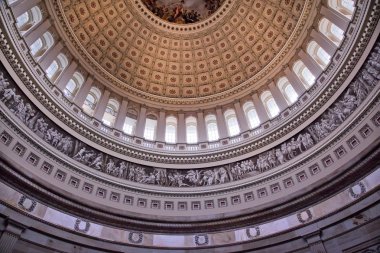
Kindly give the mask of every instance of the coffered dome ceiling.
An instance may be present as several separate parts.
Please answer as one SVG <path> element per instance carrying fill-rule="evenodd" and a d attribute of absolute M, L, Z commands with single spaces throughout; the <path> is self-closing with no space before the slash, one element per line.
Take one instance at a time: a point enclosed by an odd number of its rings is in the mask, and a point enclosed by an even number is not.
<path fill-rule="evenodd" d="M 354 230 L 343 231 L 359 220 L 354 214 L 377 213 L 379 201 L 373 197 L 379 191 L 380 123 L 380 40 L 380 1 L 356 1 L 344 8 L 339 5 L 350 1 L 275 0 L 8 0 L 0 2 L 0 158 L 0 232 L 6 217 L 23 225 L 22 241 L 38 244 L 48 242 L 53 250 L 64 251 L 58 240 L 105 252 L 155 252 L 173 250 L 195 252 L 239 252 L 256 248 L 266 252 L 305 251 L 310 234 L 333 237 L 329 224 L 334 224 L 344 240 L 330 241 L 329 245 L 350 241 L 345 237 Z M 285 235 L 291 237 L 286 243 L 290 248 L 283 247 Z M 354 244 L 338 251 L 352 251 Z M 363 232 L 365 223 L 360 223 L 358 233 Z M 192 13 L 197 18 L 190 20 L 186 13 Z"/>
<path fill-rule="evenodd" d="M 131 97 L 169 104 L 197 104 L 217 101 L 222 98 L 237 96 L 259 88 L 276 75 L 283 68 L 274 68 L 278 65 L 286 65 L 300 43 L 302 33 L 310 24 L 314 18 L 311 12 L 316 3 L 312 1 L 292 0 L 224 1 L 221 7 L 205 19 L 192 24 L 178 24 L 161 19 L 150 11 L 146 1 L 106 0 L 102 1 L 90 0 L 63 0 L 56 2 L 56 15 L 63 21 L 59 24 L 81 60 L 86 61 L 87 71 L 98 75 L 103 84 L 121 88 Z"/>

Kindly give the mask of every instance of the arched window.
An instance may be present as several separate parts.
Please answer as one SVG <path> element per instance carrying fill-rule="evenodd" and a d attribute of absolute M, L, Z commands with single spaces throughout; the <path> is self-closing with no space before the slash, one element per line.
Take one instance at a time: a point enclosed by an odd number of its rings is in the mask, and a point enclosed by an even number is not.
<path fill-rule="evenodd" d="M 52 34 L 49 32 L 45 32 L 42 37 L 36 40 L 30 47 L 30 51 L 32 55 L 36 58 L 40 57 L 54 44 L 54 40 Z"/>
<path fill-rule="evenodd" d="M 293 66 L 293 70 L 294 72 L 299 78 L 305 86 L 306 88 L 310 88 L 314 83 L 315 81 L 315 77 L 305 65 L 302 61 L 298 60 Z"/>
<path fill-rule="evenodd" d="M 260 121 L 259 119 L 255 108 L 253 102 L 249 101 L 247 101 L 247 102 L 243 104 L 243 110 L 247 119 L 251 129 L 252 129 L 260 125 Z"/>
<path fill-rule="evenodd" d="M 157 120 L 154 116 L 148 116 L 146 119 L 144 133 L 144 138 L 148 140 L 155 140 L 156 136 Z"/>
<path fill-rule="evenodd" d="M 59 68 L 58 64 L 56 60 L 54 60 L 51 64 L 46 70 L 47 77 L 50 79 L 52 79 L 52 78 L 57 72 Z"/>
<path fill-rule="evenodd" d="M 312 41 L 308 44 L 307 51 L 308 53 L 324 70 L 330 62 L 331 58 L 331 56 L 319 45 L 314 41 Z"/>
<path fill-rule="evenodd" d="M 45 71 L 48 78 L 52 81 L 56 80 L 57 78 L 63 71 L 67 66 L 68 65 L 68 61 L 66 56 L 64 54 L 60 53 L 57 57 L 57 59 L 53 61 L 49 67 Z"/>
<path fill-rule="evenodd" d="M 349 18 L 351 18 L 354 11 L 354 1 L 350 0 L 329 0 L 328 3 L 329 7 L 330 7 L 341 13 L 343 15 Z"/>
<path fill-rule="evenodd" d="M 344 31 L 342 30 L 326 18 L 322 18 L 322 19 L 319 24 L 319 31 L 332 41 L 334 43 L 339 46 L 339 45 L 342 40 L 344 36 Z"/>
<path fill-rule="evenodd" d="M 101 93 L 99 89 L 95 87 L 91 87 L 90 91 L 86 97 L 86 98 L 82 107 L 85 113 L 90 114 L 88 115 L 93 115 L 94 111 L 99 100 L 101 96 Z"/>
<path fill-rule="evenodd" d="M 283 77 L 278 80 L 277 85 L 280 90 L 284 96 L 289 105 L 293 104 L 298 98 L 298 94 L 297 94 L 287 78 L 285 77 Z"/>
<path fill-rule="evenodd" d="M 229 136 L 233 136 L 236 135 L 240 133 L 240 130 L 236 115 L 235 111 L 232 109 L 227 109 L 224 114 L 227 125 L 228 130 L 229 134 Z"/>
<path fill-rule="evenodd" d="M 107 106 L 102 119 L 102 122 L 107 125 L 112 127 L 114 125 L 119 108 L 119 102 L 115 99 L 109 99 Z"/>
<path fill-rule="evenodd" d="M 196 143 L 198 142 L 197 129 L 197 120 L 195 117 L 191 116 L 189 117 L 187 117 L 185 121 L 186 127 L 186 137 L 187 143 Z"/>
<path fill-rule="evenodd" d="M 173 116 L 168 116 L 166 119 L 165 139 L 165 141 L 168 143 L 174 143 L 176 142 L 177 128 L 177 118 Z"/>
<path fill-rule="evenodd" d="M 209 142 L 210 141 L 214 141 L 219 139 L 219 136 L 217 124 L 217 120 L 215 115 L 210 114 L 205 117 L 205 121 L 207 132 Z"/>
<path fill-rule="evenodd" d="M 25 32 L 34 26 L 42 21 L 42 14 L 40 8 L 36 6 L 34 6 L 29 10 L 25 12 L 16 18 L 16 25 L 20 32 Z"/>
<path fill-rule="evenodd" d="M 27 24 L 30 19 L 30 16 L 28 11 L 26 12 L 25 12 L 19 16 L 17 17 L 16 22 L 17 27 L 20 28 L 26 24 Z"/>
<path fill-rule="evenodd" d="M 38 38 L 30 47 L 31 54 L 33 55 L 33 56 L 37 54 L 37 52 L 41 50 L 43 46 L 43 43 L 41 38 Z"/>
<path fill-rule="evenodd" d="M 133 110 L 129 110 L 127 113 L 124 124 L 123 129 L 124 132 L 130 135 L 134 135 L 137 121 L 137 112 Z"/>
<path fill-rule="evenodd" d="M 21 0 L 7 0 L 8 5 L 12 5 L 12 4 L 17 2 Z"/>
<path fill-rule="evenodd" d="M 279 113 L 280 111 L 270 91 L 264 91 L 261 96 L 261 99 L 263 103 L 265 108 L 267 111 L 268 115 L 272 118 L 276 117 Z"/>
<path fill-rule="evenodd" d="M 67 84 L 64 90 L 64 92 L 65 96 L 69 98 L 73 98 L 76 94 L 81 86 L 84 82 L 84 77 L 79 72 L 75 72 L 72 77 Z"/>

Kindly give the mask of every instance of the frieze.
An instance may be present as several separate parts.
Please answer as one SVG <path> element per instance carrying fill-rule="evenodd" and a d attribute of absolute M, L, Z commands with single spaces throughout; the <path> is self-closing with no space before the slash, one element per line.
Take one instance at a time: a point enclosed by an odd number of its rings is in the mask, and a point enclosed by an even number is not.
<path fill-rule="evenodd" d="M 43 114 L 29 101 L 2 68 L 0 74 L 0 101 L 6 105 L 10 112 L 22 122 L 41 139 L 58 151 L 84 165 L 112 176 L 139 183 L 169 187 L 196 187 L 216 185 L 236 181 L 268 171 L 291 160 L 312 147 L 326 137 L 346 120 L 365 99 L 374 88 L 380 79 L 380 43 L 377 43 L 367 61 L 358 73 L 356 77 L 341 96 L 334 102 L 332 106 L 311 124 L 307 129 L 302 131 L 289 140 L 269 150 L 243 161 L 222 166 L 206 169 L 178 170 L 144 166 L 117 158 L 97 150 L 70 135 L 61 129 Z"/>
<path fill-rule="evenodd" d="M 227 159 L 233 157 L 237 155 L 241 155 L 249 151 L 258 147 L 257 143 L 253 143 L 242 149 L 237 149 L 233 152 L 226 152 L 223 156 L 219 155 L 210 155 L 203 159 L 199 159 L 199 157 L 194 157 L 182 159 L 172 160 L 168 159 L 159 159 L 154 161 L 162 161 L 172 163 L 177 163 L 181 160 L 181 163 L 193 163 L 201 161 L 203 162 L 212 161 L 216 159 L 218 160 L 222 157 Z M 131 152 L 127 149 L 120 148 L 116 149 L 114 144 L 110 144 L 109 141 L 101 142 L 95 141 L 105 146 L 109 146 L 113 150 L 124 153 L 132 157 L 138 157 L 136 158 L 152 161 L 153 156 L 140 155 L 135 153 L 136 152 Z M 322 100 L 321 98 L 317 103 L 326 102 L 328 97 L 332 95 L 332 87 L 335 85 L 331 85 L 329 91 L 328 96 L 324 95 Z M 272 135 L 262 142 L 260 140 L 261 147 L 265 143 L 270 140 L 270 142 L 274 138 L 279 138 L 279 133 L 275 134 L 277 135 Z M 292 129 L 296 126 L 292 123 L 291 123 L 283 128 L 281 134 L 284 134 L 288 132 L 290 126 L 292 126 L 291 129 Z M 84 129 L 74 124 L 71 120 L 67 124 L 74 127 L 79 127 L 80 130 Z M 319 108 L 313 107 L 311 111 L 308 111 L 308 115 L 312 115 L 315 110 Z M 57 117 L 63 117 L 62 120 L 68 120 L 68 117 L 65 117 L 62 113 Z M 87 137 L 91 137 L 90 133 L 86 133 Z M 359 54 L 355 53 L 355 60 Z M 53 111 L 55 112 L 58 110 L 56 109 Z M 363 50 L 363 47 L 360 48 Z M 342 75 L 339 77 L 342 78 Z M 34 88 L 36 88 L 33 84 Z"/>

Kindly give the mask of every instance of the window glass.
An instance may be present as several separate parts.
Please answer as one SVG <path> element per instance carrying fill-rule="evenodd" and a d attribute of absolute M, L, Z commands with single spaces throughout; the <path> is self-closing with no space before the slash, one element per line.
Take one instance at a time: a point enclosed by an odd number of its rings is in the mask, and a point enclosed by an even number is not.
<path fill-rule="evenodd" d="M 295 102 L 296 100 L 297 102 L 298 96 L 293 87 L 289 84 L 285 87 L 284 91 L 286 95 L 287 99 L 291 104 Z"/>
<path fill-rule="evenodd" d="M 207 126 L 208 140 L 210 141 L 214 141 L 219 139 L 218 129 L 217 126 L 216 122 L 210 122 L 212 123 L 208 123 Z"/>
<path fill-rule="evenodd" d="M 326 66 L 330 61 L 331 57 L 323 48 L 319 47 L 317 53 L 318 56 L 322 61 Z"/>
<path fill-rule="evenodd" d="M 58 64 L 57 61 L 54 60 L 51 64 L 46 70 L 47 77 L 50 79 L 53 77 L 58 70 L 59 66 L 58 68 Z"/>
<path fill-rule="evenodd" d="M 187 143 L 195 143 L 198 141 L 197 136 L 197 121 L 195 117 L 189 117 L 187 118 L 186 119 L 186 137 Z"/>
<path fill-rule="evenodd" d="M 255 109 L 250 109 L 247 113 L 248 120 L 251 128 L 254 128 L 260 125 L 260 121 L 258 117 L 257 113 Z"/>
<path fill-rule="evenodd" d="M 351 0 L 342 0 L 341 3 L 343 7 L 351 11 L 355 10 L 354 9 L 354 2 Z"/>
<path fill-rule="evenodd" d="M 268 99 L 266 103 L 271 116 L 272 117 L 274 117 L 278 115 L 280 111 L 273 97 L 272 97 Z"/>
<path fill-rule="evenodd" d="M 205 118 L 205 120 L 207 131 L 208 140 L 210 141 L 214 141 L 219 139 L 219 135 L 218 130 L 216 116 L 214 115 L 207 115 Z"/>
<path fill-rule="evenodd" d="M 124 132 L 130 135 L 133 135 L 135 131 L 136 121 L 137 120 L 129 117 L 126 117 L 125 120 L 124 124 L 123 129 Z"/>
<path fill-rule="evenodd" d="M 144 132 L 144 138 L 148 140 L 154 140 L 155 138 L 156 129 L 157 125 L 157 120 L 148 118 L 147 117 Z"/>
<path fill-rule="evenodd" d="M 18 17 L 17 17 L 16 21 L 17 23 L 17 27 L 19 28 L 26 24 L 29 20 L 29 14 L 30 13 L 26 12 L 22 14 Z"/>
<path fill-rule="evenodd" d="M 243 109 L 247 119 L 250 126 L 250 128 L 254 128 L 260 125 L 260 121 L 257 114 L 256 110 L 254 107 L 253 102 L 249 101 L 245 103 L 244 102 Z"/>
<path fill-rule="evenodd" d="M 177 122 L 177 118 L 173 116 L 168 116 L 166 119 L 165 139 L 166 142 L 171 143 L 175 143 L 176 141 L 176 136 Z"/>
<path fill-rule="evenodd" d="M 305 66 L 302 71 L 302 75 L 304 79 L 307 83 L 308 85 L 312 85 L 315 81 L 315 77 L 314 76 L 306 66 Z"/>
<path fill-rule="evenodd" d="M 34 55 L 42 48 L 43 44 L 41 39 L 40 38 L 36 40 L 30 47 L 31 54 Z"/>
<path fill-rule="evenodd" d="M 227 121 L 228 126 L 229 130 L 230 136 L 233 136 L 239 134 L 240 131 L 238 123 L 236 116 L 232 117 L 230 117 Z"/>

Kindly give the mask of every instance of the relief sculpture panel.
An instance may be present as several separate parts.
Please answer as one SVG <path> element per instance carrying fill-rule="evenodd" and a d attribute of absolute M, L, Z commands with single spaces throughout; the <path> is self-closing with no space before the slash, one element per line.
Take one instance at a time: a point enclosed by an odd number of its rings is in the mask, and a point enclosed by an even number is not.
<path fill-rule="evenodd" d="M 197 187 L 221 184 L 239 180 L 265 172 L 291 160 L 312 147 L 326 137 L 347 119 L 364 100 L 380 81 L 380 43 L 377 43 L 366 62 L 351 83 L 337 100 L 318 118 L 305 129 L 288 140 L 269 150 L 245 160 L 234 163 L 212 168 L 183 170 L 150 167 L 134 163 L 111 156 L 96 149 L 69 135 L 43 114 L 30 102 L 8 75 L 3 67 L 0 68 L 0 100 L 13 114 L 41 139 L 62 153 L 82 164 L 91 168 L 125 180 L 145 184 L 158 185 L 168 187 Z"/>

